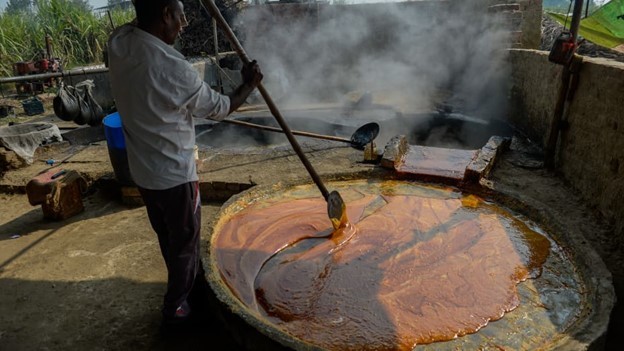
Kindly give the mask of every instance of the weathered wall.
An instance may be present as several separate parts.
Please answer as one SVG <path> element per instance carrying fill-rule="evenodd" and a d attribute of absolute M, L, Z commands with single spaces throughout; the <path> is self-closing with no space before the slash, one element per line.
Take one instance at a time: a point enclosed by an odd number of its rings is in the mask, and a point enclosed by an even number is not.
<path fill-rule="evenodd" d="M 591 206 L 595 207 L 614 228 L 614 234 L 624 239 L 624 145 L 624 63 L 603 59 L 585 58 L 579 76 L 578 89 L 564 119 L 570 125 L 561 135 L 557 156 L 557 169 L 573 187 L 577 189 Z M 548 52 L 531 50 L 519 50 L 515 49 L 510 51 L 510 58 L 513 68 L 511 98 L 512 104 L 510 119 L 538 143 L 545 145 L 559 89 L 562 67 L 548 62 Z"/>
<path fill-rule="evenodd" d="M 512 43 L 511 47 L 518 48 L 538 49 L 541 38 L 541 29 L 542 1 L 534 0 L 489 0 L 489 11 L 502 14 L 507 24 L 508 29 L 511 33 Z"/>
<path fill-rule="evenodd" d="M 520 48 L 535 49 L 539 48 L 541 37 L 542 6 L 542 0 L 517 0 L 520 5 L 520 10 L 523 15 L 520 30 L 523 33 L 520 42 Z"/>

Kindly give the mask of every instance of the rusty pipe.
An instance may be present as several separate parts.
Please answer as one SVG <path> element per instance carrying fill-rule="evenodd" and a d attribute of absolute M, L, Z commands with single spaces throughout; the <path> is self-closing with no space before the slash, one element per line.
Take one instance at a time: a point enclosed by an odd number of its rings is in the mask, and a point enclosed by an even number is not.
<path fill-rule="evenodd" d="M 37 74 L 0 78 L 0 84 L 9 83 L 28 81 L 39 80 L 61 77 L 61 78 L 91 74 L 107 73 L 109 69 L 105 67 L 101 68 L 97 68 L 87 69 L 83 68 L 79 69 L 74 69 L 69 71 L 63 72 L 56 72 Z"/>

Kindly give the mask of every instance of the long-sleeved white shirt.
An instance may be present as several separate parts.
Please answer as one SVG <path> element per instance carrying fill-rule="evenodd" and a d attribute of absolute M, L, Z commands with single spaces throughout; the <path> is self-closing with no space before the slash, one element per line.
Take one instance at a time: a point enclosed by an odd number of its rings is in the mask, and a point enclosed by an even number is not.
<path fill-rule="evenodd" d="M 130 172 L 135 183 L 143 188 L 159 190 L 166 189 L 188 182 L 198 180 L 194 155 L 195 135 L 193 117 L 208 118 L 220 121 L 227 116 L 230 106 L 230 98 L 214 91 L 200 78 L 198 73 L 182 54 L 158 38 L 130 24 L 126 24 L 113 32 L 108 42 L 109 72 L 112 92 L 122 123 Z"/>

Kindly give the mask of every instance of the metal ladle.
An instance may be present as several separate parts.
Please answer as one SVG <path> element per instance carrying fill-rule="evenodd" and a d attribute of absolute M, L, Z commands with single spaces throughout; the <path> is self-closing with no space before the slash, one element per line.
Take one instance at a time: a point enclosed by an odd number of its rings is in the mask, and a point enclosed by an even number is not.
<path fill-rule="evenodd" d="M 379 133 L 380 127 L 376 122 L 371 122 L 360 127 L 351 135 L 350 139 L 334 136 L 325 135 L 302 131 L 291 130 L 292 134 L 307 137 L 342 142 L 349 143 L 354 149 L 362 150 L 371 142 L 376 138 Z M 220 121 L 221 122 L 246 127 L 275 132 L 284 133 L 282 129 L 275 127 L 268 126 L 237 120 L 228 119 Z"/>

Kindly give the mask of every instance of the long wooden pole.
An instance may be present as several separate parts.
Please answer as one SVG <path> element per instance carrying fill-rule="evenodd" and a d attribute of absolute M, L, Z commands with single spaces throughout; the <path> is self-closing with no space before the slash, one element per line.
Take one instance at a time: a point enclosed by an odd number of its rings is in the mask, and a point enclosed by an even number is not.
<path fill-rule="evenodd" d="M 301 148 L 281 114 L 265 87 L 260 83 L 257 87 L 265 101 L 270 111 L 286 135 L 291 145 L 303 164 L 325 199 L 328 201 L 329 193 L 319 176 L 304 154 Z M 251 61 L 242 46 L 233 32 L 216 6 L 213 0 L 202 0 L 202 2 L 212 16 L 217 22 L 223 31 L 236 52 L 244 64 L 249 64 Z"/>

